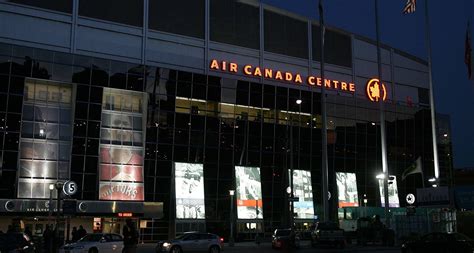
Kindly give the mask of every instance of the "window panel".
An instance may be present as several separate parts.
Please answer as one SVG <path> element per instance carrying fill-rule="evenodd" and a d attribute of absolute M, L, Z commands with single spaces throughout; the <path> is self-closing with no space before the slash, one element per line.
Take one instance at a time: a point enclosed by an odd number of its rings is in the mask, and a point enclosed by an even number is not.
<path fill-rule="evenodd" d="M 110 21 L 134 26 L 143 26 L 143 0 L 135 0 L 131 1 L 127 0 L 116 0 L 112 2 L 106 1 L 82 0 L 79 3 L 79 15 L 88 17 Z"/>
<path fill-rule="evenodd" d="M 8 2 L 16 3 L 26 5 L 42 8 L 61 12 L 70 13 L 72 12 L 72 8 L 73 0 L 63 0 L 59 1 L 55 0 L 43 0 L 39 1 L 35 0 L 8 0 Z"/>

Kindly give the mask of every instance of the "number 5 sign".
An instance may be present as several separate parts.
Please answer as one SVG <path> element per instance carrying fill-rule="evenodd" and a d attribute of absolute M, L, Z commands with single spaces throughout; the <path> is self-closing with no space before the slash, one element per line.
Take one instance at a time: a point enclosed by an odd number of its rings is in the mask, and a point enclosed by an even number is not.
<path fill-rule="evenodd" d="M 70 196 L 75 194 L 77 191 L 77 184 L 73 181 L 68 181 L 64 183 L 63 187 L 63 191 L 65 194 Z"/>

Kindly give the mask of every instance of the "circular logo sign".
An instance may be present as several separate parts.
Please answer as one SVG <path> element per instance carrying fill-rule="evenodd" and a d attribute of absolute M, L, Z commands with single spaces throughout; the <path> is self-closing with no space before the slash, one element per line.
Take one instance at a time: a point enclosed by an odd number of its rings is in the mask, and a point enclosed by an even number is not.
<path fill-rule="evenodd" d="M 67 195 L 74 195 L 77 191 L 77 184 L 73 181 L 68 181 L 64 183 L 63 188 L 63 192 Z"/>
<path fill-rule="evenodd" d="M 410 194 L 407 194 L 406 198 L 406 202 L 411 205 L 415 203 L 415 198 L 414 194 L 408 193 Z"/>
<path fill-rule="evenodd" d="M 380 100 L 381 98 L 384 102 L 386 100 L 387 94 L 385 85 L 380 83 L 379 80 L 374 78 L 374 79 L 369 80 L 366 87 L 366 91 L 368 98 L 372 101 L 376 102 Z"/>

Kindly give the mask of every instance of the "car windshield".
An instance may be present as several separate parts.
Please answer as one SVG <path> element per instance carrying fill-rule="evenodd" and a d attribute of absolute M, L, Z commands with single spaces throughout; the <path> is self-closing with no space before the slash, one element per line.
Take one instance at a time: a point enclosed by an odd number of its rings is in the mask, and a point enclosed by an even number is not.
<path fill-rule="evenodd" d="M 277 230 L 275 234 L 277 236 L 286 236 L 290 235 L 290 232 L 292 231 L 288 230 Z"/>
<path fill-rule="evenodd" d="M 174 239 L 177 240 L 181 240 L 187 235 L 189 234 L 183 234 L 178 236 Z"/>
<path fill-rule="evenodd" d="M 102 234 L 89 234 L 85 236 L 79 241 L 88 242 L 96 242 L 100 241 L 103 236 Z"/>

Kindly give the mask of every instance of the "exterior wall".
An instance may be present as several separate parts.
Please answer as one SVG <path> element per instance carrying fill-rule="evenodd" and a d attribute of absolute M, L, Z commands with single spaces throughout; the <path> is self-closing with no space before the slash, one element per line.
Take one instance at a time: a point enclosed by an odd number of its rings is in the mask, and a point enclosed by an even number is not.
<path fill-rule="evenodd" d="M 228 190 L 234 188 L 234 165 L 256 166 L 261 168 L 264 217 L 258 230 L 269 233 L 276 227 L 284 225 L 288 215 L 286 190 L 287 184 L 287 171 L 290 167 L 312 171 L 315 214 L 320 213 L 321 163 L 320 89 L 307 85 L 249 76 L 241 72 L 245 64 L 300 74 L 305 78 L 310 75 L 319 76 L 320 64 L 312 58 L 312 22 L 304 20 L 308 26 L 308 55 L 306 59 L 268 52 L 263 49 L 264 25 L 260 25 L 260 49 L 252 49 L 209 41 L 209 13 L 206 19 L 205 40 L 152 30 L 142 27 L 135 27 L 78 16 L 76 0 L 72 15 L 0 1 L 0 43 L 0 64 L 2 68 L 0 74 L 0 100 L 5 102 L 0 112 L 10 129 L 0 128 L 3 138 L 3 156 L 1 185 L 16 177 L 17 165 L 10 159 L 19 153 L 16 136 L 21 133 L 21 127 L 15 128 L 14 119 L 20 117 L 24 82 L 26 78 L 36 78 L 73 83 L 77 92 L 74 120 L 73 148 L 71 154 L 71 179 L 79 183 L 80 189 L 75 198 L 86 200 L 98 200 L 98 170 L 100 137 L 102 94 L 105 87 L 146 92 L 148 96 L 144 166 L 145 202 L 165 202 L 164 219 L 152 222 L 156 228 L 148 240 L 166 237 L 180 227 L 192 227 L 193 223 L 175 224 L 173 162 L 203 163 L 204 167 L 206 219 L 205 224 L 208 230 L 227 235 L 229 228 L 225 222 L 230 215 Z M 378 104 L 369 101 L 366 92 L 366 82 L 377 75 L 376 50 L 373 41 L 343 32 L 351 38 L 352 64 L 349 68 L 327 63 L 326 75 L 328 79 L 355 83 L 355 93 L 329 90 L 328 101 L 330 190 L 337 191 L 335 172 L 356 173 L 358 195 L 367 194 L 368 206 L 380 207 L 380 194 L 375 175 L 381 172 Z M 402 182 L 400 176 L 421 155 L 427 171 L 432 171 L 432 156 L 429 109 L 422 94 L 427 92 L 427 65 L 422 61 L 384 45 L 382 52 L 383 70 L 382 76 L 388 92 L 386 105 L 387 135 L 390 174 L 398 176 L 400 203 L 404 206 L 403 197 L 422 183 L 416 175 Z M 237 63 L 240 69 L 237 73 L 209 70 L 212 59 Z M 0 187 L 0 198 L 15 198 L 15 190 Z M 256 221 L 240 221 L 237 231 L 244 233 L 254 233 L 244 226 Z M 71 223 L 92 226 L 90 217 Z M 330 205 L 335 215 L 338 204 L 334 197 Z M 267 7 L 259 5 L 260 21 Z M 297 98 L 304 101 L 301 106 L 294 105 Z M 144 21 L 148 12 L 146 7 Z"/>

